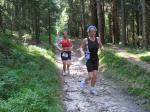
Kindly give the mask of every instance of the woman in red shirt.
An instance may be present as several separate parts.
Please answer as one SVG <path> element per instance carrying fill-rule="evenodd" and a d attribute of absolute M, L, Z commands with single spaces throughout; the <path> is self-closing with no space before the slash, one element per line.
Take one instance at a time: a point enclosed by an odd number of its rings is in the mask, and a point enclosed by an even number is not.
<path fill-rule="evenodd" d="M 70 74 L 70 70 L 69 70 L 71 63 L 71 52 L 73 45 L 71 40 L 67 38 L 69 37 L 68 36 L 67 32 L 63 32 L 63 36 L 62 39 L 56 46 L 58 49 L 59 50 L 61 51 L 61 57 L 63 65 L 63 75 Z M 61 48 L 58 46 L 61 45 Z"/>

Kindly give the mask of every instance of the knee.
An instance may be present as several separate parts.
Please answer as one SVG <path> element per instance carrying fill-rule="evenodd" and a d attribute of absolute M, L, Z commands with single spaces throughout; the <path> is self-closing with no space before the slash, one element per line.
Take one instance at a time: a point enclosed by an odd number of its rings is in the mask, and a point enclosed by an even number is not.
<path fill-rule="evenodd" d="M 93 74 L 91 78 L 93 79 L 91 80 L 96 80 L 96 78 L 97 78 L 95 74 Z"/>
<path fill-rule="evenodd" d="M 71 61 L 69 59 L 67 62 L 67 65 L 71 65 Z"/>
<path fill-rule="evenodd" d="M 63 62 L 63 65 L 66 66 L 66 62 Z"/>

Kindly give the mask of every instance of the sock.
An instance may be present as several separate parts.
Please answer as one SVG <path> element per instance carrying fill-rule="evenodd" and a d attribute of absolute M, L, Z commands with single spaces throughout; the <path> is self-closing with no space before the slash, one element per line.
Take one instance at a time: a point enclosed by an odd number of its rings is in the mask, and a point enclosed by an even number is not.
<path fill-rule="evenodd" d="M 95 87 L 91 87 L 91 90 L 95 90 Z"/>

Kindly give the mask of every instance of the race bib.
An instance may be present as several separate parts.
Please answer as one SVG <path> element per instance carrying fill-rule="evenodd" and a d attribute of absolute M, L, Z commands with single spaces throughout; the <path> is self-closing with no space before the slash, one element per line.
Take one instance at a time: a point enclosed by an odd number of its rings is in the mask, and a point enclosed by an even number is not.
<path fill-rule="evenodd" d="M 87 60 L 91 59 L 90 58 L 90 54 L 85 54 L 86 61 Z"/>
<path fill-rule="evenodd" d="M 65 51 L 62 55 L 63 57 L 68 58 L 68 53 L 65 53 Z"/>

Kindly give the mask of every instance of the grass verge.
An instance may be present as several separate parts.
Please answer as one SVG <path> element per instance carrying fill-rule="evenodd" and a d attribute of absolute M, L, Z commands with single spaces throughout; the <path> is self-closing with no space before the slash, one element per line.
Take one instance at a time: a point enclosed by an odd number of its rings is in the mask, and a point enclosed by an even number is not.
<path fill-rule="evenodd" d="M 13 41 L 11 36 L 2 35 L 0 41 L 3 45 L 9 45 L 9 48 L 7 54 L 3 52 L 0 51 L 0 105 L 0 112 L 63 112 L 63 108 L 62 104 L 60 100 L 60 84 L 59 80 L 58 71 L 54 63 L 54 54 L 51 49 L 46 48 L 45 50 L 44 46 L 40 47 L 35 45 L 24 46 L 20 44 L 16 44 L 14 40 Z M 5 39 L 6 41 L 3 40 Z"/>
<path fill-rule="evenodd" d="M 150 63 L 150 52 L 146 51 L 142 49 L 126 48 L 127 52 L 137 55 L 141 60 L 146 62 L 149 63 Z"/>
<path fill-rule="evenodd" d="M 150 64 L 150 56 L 141 56 L 140 58 L 141 60 L 146 62 Z"/>
<path fill-rule="evenodd" d="M 126 59 L 119 57 L 116 55 L 110 50 L 106 51 L 105 51 L 100 54 L 100 60 L 101 62 L 104 66 L 104 72 L 109 71 L 113 72 L 110 74 L 111 76 L 112 77 L 118 81 L 123 82 L 125 83 L 128 88 L 129 93 L 131 93 L 135 95 L 147 98 L 150 102 L 150 72 L 149 72 L 142 68 L 137 65 L 135 65 L 127 61 Z M 111 75 L 112 74 L 114 75 Z"/>

